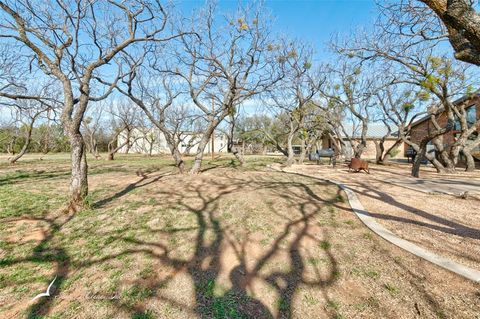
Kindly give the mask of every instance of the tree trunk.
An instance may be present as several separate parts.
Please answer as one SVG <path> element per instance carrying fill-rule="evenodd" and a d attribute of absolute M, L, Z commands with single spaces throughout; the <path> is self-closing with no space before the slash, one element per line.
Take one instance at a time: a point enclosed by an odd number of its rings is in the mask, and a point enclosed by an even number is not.
<path fill-rule="evenodd" d="M 239 150 L 237 146 L 232 146 L 231 149 L 233 154 L 238 161 L 239 161 L 241 167 L 242 166 L 245 164 L 244 156 L 243 158 L 243 153 Z"/>
<path fill-rule="evenodd" d="M 298 162 L 299 164 L 303 164 L 306 156 L 306 144 L 304 139 L 302 139 L 301 142 L 301 151 Z"/>
<path fill-rule="evenodd" d="M 396 141 L 390 148 L 385 151 L 384 148 L 380 149 L 381 153 L 381 157 L 379 162 L 376 163 L 379 164 L 388 164 L 392 155 L 391 154 L 392 151 L 397 150 L 402 141 L 401 139 L 397 140 Z M 377 152 L 379 151 L 377 148 Z"/>
<path fill-rule="evenodd" d="M 292 142 L 293 142 L 294 135 L 293 133 L 289 133 L 287 140 L 287 151 L 288 157 L 287 155 L 287 160 L 285 163 L 286 166 L 290 166 L 294 164 L 295 164 L 295 162 L 293 146 Z"/>
<path fill-rule="evenodd" d="M 455 173 L 455 163 L 456 159 L 454 158 L 450 158 L 449 154 L 445 149 L 443 144 L 441 140 L 437 137 L 432 140 L 432 142 L 435 146 L 440 155 L 440 158 L 443 165 L 444 166 L 442 172 L 449 173 Z"/>
<path fill-rule="evenodd" d="M 81 133 L 77 131 L 76 133 L 71 133 L 69 137 L 70 137 L 71 154 L 71 175 L 70 188 L 71 202 L 70 206 L 73 207 L 83 206 L 85 197 L 88 195 L 88 186 L 87 171 L 88 169 L 86 157 L 86 149 L 84 141 Z"/>
<path fill-rule="evenodd" d="M 381 164 L 383 163 L 382 158 L 383 160 L 383 154 L 385 150 L 384 145 L 384 140 L 374 140 L 374 142 L 376 150 L 376 164 Z"/>
<path fill-rule="evenodd" d="M 420 148 L 420 150 L 418 151 L 413 164 L 411 174 L 414 177 L 419 178 L 419 175 L 421 162 L 425 156 L 426 152 L 426 145 L 421 145 Z"/>
<path fill-rule="evenodd" d="M 134 139 L 131 143 L 130 140 L 130 132 L 128 132 L 126 141 L 120 145 L 118 145 L 114 148 L 113 146 L 116 141 L 117 143 L 117 139 L 116 137 L 108 143 L 108 147 L 107 145 L 108 151 L 107 160 L 114 160 L 114 156 L 119 150 L 125 146 L 127 150 L 125 154 L 128 154 L 128 151 L 132 145 L 132 144 L 136 142 L 139 138 Z"/>
<path fill-rule="evenodd" d="M 183 174 L 185 170 L 185 163 L 182 158 L 182 155 L 178 149 L 179 148 L 174 148 L 173 152 L 172 150 L 172 155 L 175 161 L 176 166 L 179 170 L 180 174 Z"/>
<path fill-rule="evenodd" d="M 27 133 L 25 137 L 25 141 L 23 146 L 19 153 L 11 158 L 10 159 L 10 164 L 13 164 L 25 154 L 30 144 L 31 140 L 32 131 L 33 127 L 33 120 L 31 124 L 28 128 Z"/>
<path fill-rule="evenodd" d="M 98 151 L 98 146 L 95 142 L 94 148 L 94 152 L 93 154 L 95 158 L 96 160 L 97 158 L 97 160 L 101 158 L 101 157 Z"/>
<path fill-rule="evenodd" d="M 441 162 L 437 160 L 435 156 L 432 154 L 427 154 L 426 150 L 426 146 L 427 142 L 422 142 L 417 153 L 417 157 L 416 155 L 415 160 L 412 167 L 412 176 L 418 178 L 420 169 L 421 161 L 425 158 L 433 164 L 436 169 L 438 173 L 444 173 L 449 171 L 443 166 Z"/>
<path fill-rule="evenodd" d="M 233 137 L 230 136 L 232 135 L 228 136 L 227 137 L 227 152 L 229 153 L 233 153 Z"/>
<path fill-rule="evenodd" d="M 9 144 L 8 144 L 7 148 L 7 152 L 8 154 L 13 156 L 14 154 L 15 156 L 15 145 L 17 137 L 13 137 Z"/>
<path fill-rule="evenodd" d="M 360 159 L 366 145 L 366 142 L 362 140 L 353 148 L 354 152 L 354 157 Z"/>
<path fill-rule="evenodd" d="M 472 172 L 475 171 L 475 161 L 469 150 L 464 149 L 463 152 L 466 158 L 466 169 L 464 169 L 468 172 Z"/>
<path fill-rule="evenodd" d="M 200 173 L 201 166 L 203 158 L 205 148 L 210 141 L 210 135 L 212 134 L 205 134 L 199 142 L 197 151 L 193 165 L 190 171 L 190 174 L 196 174 Z"/>
<path fill-rule="evenodd" d="M 96 139 L 95 139 L 92 134 L 90 137 L 90 152 L 94 157 L 97 161 L 101 156 L 99 154 L 98 149 L 98 145 Z M 87 144 L 86 146 L 88 146 Z"/>

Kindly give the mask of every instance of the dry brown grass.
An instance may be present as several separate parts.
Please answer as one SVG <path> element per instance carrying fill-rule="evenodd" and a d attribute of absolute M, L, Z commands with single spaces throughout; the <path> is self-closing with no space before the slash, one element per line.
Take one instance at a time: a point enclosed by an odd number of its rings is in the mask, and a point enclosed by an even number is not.
<path fill-rule="evenodd" d="M 97 318 L 243 318 L 247 317 L 310 318 L 390 318 L 437 317 L 475 318 L 480 308 L 478 286 L 420 260 L 375 237 L 353 216 L 336 186 L 311 178 L 270 171 L 254 161 L 246 168 L 231 167 L 229 160 L 211 164 L 213 168 L 198 176 L 178 176 L 167 163 L 160 165 L 153 159 L 141 162 L 125 159 L 115 163 L 98 163 L 91 178 L 91 209 L 72 215 L 66 215 L 58 210 L 62 202 L 51 201 L 54 196 L 63 197 L 67 176 L 40 177 L 55 170 L 56 166 L 42 168 L 45 172 L 27 174 L 21 178 L 10 173 L 7 196 L 41 196 L 21 210 L 7 205 L 1 217 L 0 245 L 0 317 Z M 27 303 L 35 295 L 43 290 L 57 274 L 55 298 L 45 298 L 34 304 Z M 146 173 L 145 177 L 136 175 L 140 165 Z M 48 210 L 38 210 L 42 202 L 50 205 Z M 33 167 L 23 166 L 25 171 L 32 172 Z M 32 231 L 42 233 L 37 236 L 30 235 Z"/>

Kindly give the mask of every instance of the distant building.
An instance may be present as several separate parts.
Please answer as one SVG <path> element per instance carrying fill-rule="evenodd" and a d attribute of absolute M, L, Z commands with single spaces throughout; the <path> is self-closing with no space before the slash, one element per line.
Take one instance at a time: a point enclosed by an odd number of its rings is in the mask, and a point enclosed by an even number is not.
<path fill-rule="evenodd" d="M 169 154 L 170 150 L 164 135 L 159 129 L 151 129 L 145 132 L 137 128 L 131 133 L 131 140 L 135 142 L 129 147 L 124 145 L 119 151 L 119 153 L 159 154 Z M 198 145 L 201 138 L 201 134 L 186 132 L 180 135 L 179 151 L 186 155 L 197 153 Z M 227 153 L 227 146 L 228 140 L 226 135 L 222 133 L 216 133 L 214 143 L 214 153 Z M 124 132 L 119 135 L 117 142 L 119 146 L 126 141 L 126 132 Z M 205 149 L 205 153 L 211 153 L 212 147 L 211 138 Z"/>

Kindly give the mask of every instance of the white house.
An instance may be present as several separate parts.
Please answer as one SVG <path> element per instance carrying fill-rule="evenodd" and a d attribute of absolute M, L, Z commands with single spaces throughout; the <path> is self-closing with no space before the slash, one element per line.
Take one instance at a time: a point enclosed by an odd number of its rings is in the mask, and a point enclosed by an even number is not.
<path fill-rule="evenodd" d="M 165 136 L 159 129 L 151 129 L 145 132 L 135 127 L 131 134 L 131 140 L 134 141 L 129 149 L 125 144 L 119 151 L 119 153 L 129 153 L 152 154 L 169 154 L 170 152 Z M 191 154 L 195 154 L 197 151 L 201 136 L 200 134 L 186 132 L 181 134 L 181 142 L 178 149 L 185 155 Z M 214 141 L 214 153 L 227 153 L 227 145 L 228 141 L 226 135 L 222 133 L 216 133 Z M 118 137 L 117 141 L 118 145 L 125 143 L 126 139 L 126 132 L 122 132 Z M 211 139 L 205 149 L 205 153 L 210 153 L 212 148 Z"/>

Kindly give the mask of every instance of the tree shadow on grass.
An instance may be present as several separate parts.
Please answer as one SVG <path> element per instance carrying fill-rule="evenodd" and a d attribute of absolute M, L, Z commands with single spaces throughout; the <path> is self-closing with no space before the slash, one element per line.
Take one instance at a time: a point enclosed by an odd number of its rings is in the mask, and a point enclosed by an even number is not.
<path fill-rule="evenodd" d="M 148 306 L 148 301 L 154 298 L 187 312 L 191 317 L 212 318 L 289 318 L 295 311 L 293 303 L 300 286 L 315 287 L 323 291 L 324 299 L 329 300 L 326 290 L 338 279 L 339 267 L 329 247 L 324 249 L 329 262 L 326 270 L 315 264 L 314 277 L 306 275 L 306 254 L 301 248 L 303 240 L 319 241 L 311 229 L 316 223 L 316 217 L 323 213 L 322 209 L 327 205 L 335 205 L 335 195 L 318 194 L 310 186 L 317 184 L 290 180 L 286 181 L 275 174 L 258 174 L 254 177 L 236 177 L 235 172 L 227 177 L 222 171 L 222 178 L 213 178 L 206 184 L 194 178 L 188 179 L 181 192 L 164 188 L 155 188 L 155 192 L 167 202 L 165 209 L 183 209 L 195 219 L 195 226 L 164 229 L 149 229 L 152 234 L 159 233 L 163 234 L 184 233 L 192 237 L 193 253 L 186 258 L 174 257 L 172 252 L 176 249 L 162 240 L 145 240 L 112 232 L 116 237 L 110 243 L 114 248 L 118 240 L 127 243 L 132 247 L 101 257 L 72 261 L 65 248 L 52 244 L 55 236 L 75 215 L 60 215 L 54 219 L 42 218 L 37 220 L 50 224 L 44 238 L 27 258 L 4 260 L 2 266 L 25 262 L 51 262 L 55 264 L 55 271 L 50 280 L 57 276 L 54 286 L 60 287 L 69 274 L 125 256 L 142 255 L 148 256 L 159 262 L 163 268 L 173 269 L 171 273 L 161 278 L 157 274 L 162 269 L 156 269 L 144 279 L 135 279 L 129 292 L 132 298 L 108 300 L 121 313 L 127 314 L 133 318 L 147 318 L 156 316 Z M 276 198 L 283 198 L 290 206 L 289 211 L 276 211 L 272 205 L 268 213 L 281 218 L 285 223 L 270 245 L 261 251 L 261 255 L 252 261 L 250 247 L 251 241 L 249 233 L 237 236 L 233 235 L 233 227 L 218 214 L 224 198 L 234 196 L 240 201 L 244 190 L 256 192 L 266 190 Z M 175 278 L 179 272 L 185 273 L 191 281 L 194 297 L 193 304 L 186 304 L 165 294 L 162 289 Z M 135 189 L 153 184 L 166 175 L 150 176 L 145 175 L 115 194 L 96 203 L 93 207 L 98 208 L 116 201 Z M 28 318 L 50 315 L 54 298 L 40 298 L 28 309 Z M 231 288 L 225 291 L 218 291 L 222 270 L 227 271 Z M 225 270 L 221 260 L 227 255 L 225 246 L 234 251 L 230 270 Z M 270 288 L 268 295 L 252 296 L 256 282 Z M 271 269 L 270 263 L 276 263 L 280 255 L 284 256 L 285 267 Z M 130 230 L 143 227 L 147 225 L 132 225 Z M 276 298 L 274 304 L 267 302 L 268 297 Z M 102 249 L 108 252 L 108 245 Z M 61 292 L 57 289 L 54 294 Z"/>
<path fill-rule="evenodd" d="M 308 239 L 319 244 L 319 240 L 311 233 L 310 229 L 324 206 L 334 204 L 335 199 L 324 198 L 314 192 L 309 185 L 301 182 L 274 180 L 268 177 L 260 178 L 238 178 L 230 175 L 226 181 L 211 180 L 208 187 L 213 187 L 213 191 L 207 191 L 204 184 L 188 183 L 181 194 L 158 190 L 162 196 L 170 199 L 170 206 L 185 209 L 194 216 L 196 226 L 177 230 L 185 232 L 195 231 L 194 252 L 189 258 L 172 257 L 172 251 L 166 243 L 122 236 L 115 238 L 135 246 L 119 253 L 96 259 L 83 261 L 78 267 L 88 267 L 127 255 L 140 254 L 152 257 L 163 265 L 173 269 L 174 273 L 185 272 L 192 281 L 195 299 L 193 307 L 188 307 L 162 294 L 161 290 L 175 275 L 160 280 L 154 276 L 146 283 L 137 283 L 150 291 L 155 298 L 187 310 L 193 315 L 203 318 L 290 318 L 293 314 L 293 300 L 300 286 L 317 287 L 323 290 L 330 286 L 338 279 L 339 273 L 338 265 L 329 247 L 324 249 L 330 266 L 327 276 L 321 276 L 319 266 L 315 266 L 316 279 L 306 278 L 305 254 L 300 247 L 302 241 Z M 249 238 L 247 234 L 241 238 L 232 236 L 230 226 L 224 225 L 218 215 L 221 200 L 228 195 L 240 194 L 245 187 L 251 190 L 269 189 L 275 196 L 282 196 L 287 199 L 296 213 L 289 216 L 274 211 L 270 212 L 287 219 L 282 232 L 275 238 L 273 243 L 251 264 L 247 263 Z M 235 264 L 228 274 L 232 288 L 221 293 L 215 290 L 223 267 L 221 261 L 225 256 L 226 245 L 234 250 Z M 263 299 L 250 295 L 255 281 L 260 281 L 272 290 L 272 295 L 276 296 L 275 309 L 271 310 Z M 131 313 L 132 317 L 147 316 L 149 312 L 143 301 L 133 305 L 121 300 L 110 301 L 123 312 Z M 269 269 L 269 264 L 286 251 L 288 263 L 284 269 Z M 161 230 L 149 229 L 152 234 L 157 232 L 171 234 L 171 230 Z M 324 292 L 324 297 L 328 301 L 328 295 Z M 288 248 L 282 247 L 288 241 Z M 287 192 L 295 188 L 295 192 Z"/>
<path fill-rule="evenodd" d="M 28 216 L 9 220 L 11 222 L 27 220 L 40 222 L 48 225 L 47 229 L 42 229 L 43 238 L 33 249 L 32 254 L 24 258 L 12 259 L 3 259 L 0 266 L 5 267 L 21 263 L 54 263 L 54 272 L 46 285 L 45 290 L 52 280 L 56 277 L 54 284 L 51 290 L 51 294 L 58 293 L 58 289 L 67 277 L 69 273 L 70 269 L 71 258 L 63 247 L 57 245 L 51 246 L 56 234 L 76 215 L 73 213 L 62 213 L 53 218 L 45 217 L 32 217 Z M 29 306 L 27 314 L 27 318 L 38 318 L 49 314 L 53 299 L 42 297 Z M 38 294 L 46 291 L 38 291 L 33 293 Z"/>
<path fill-rule="evenodd" d="M 115 200 L 116 200 L 126 195 L 136 189 L 144 187 L 154 183 L 167 176 L 172 174 L 167 174 L 159 175 L 155 177 L 151 177 L 147 174 L 141 173 L 136 173 L 141 177 L 136 181 L 129 184 L 123 189 L 109 197 L 103 199 L 96 202 L 92 205 L 92 208 L 95 209 L 101 208 Z"/>
<path fill-rule="evenodd" d="M 65 178 L 70 175 L 70 170 L 58 170 L 54 172 L 41 170 L 37 171 L 38 170 L 31 171 L 21 170 L 15 172 L 7 173 L 5 177 L 0 178 L 0 186 L 4 186 L 8 185 L 15 184 L 22 182 L 40 182 L 44 180 L 48 180 Z"/>

